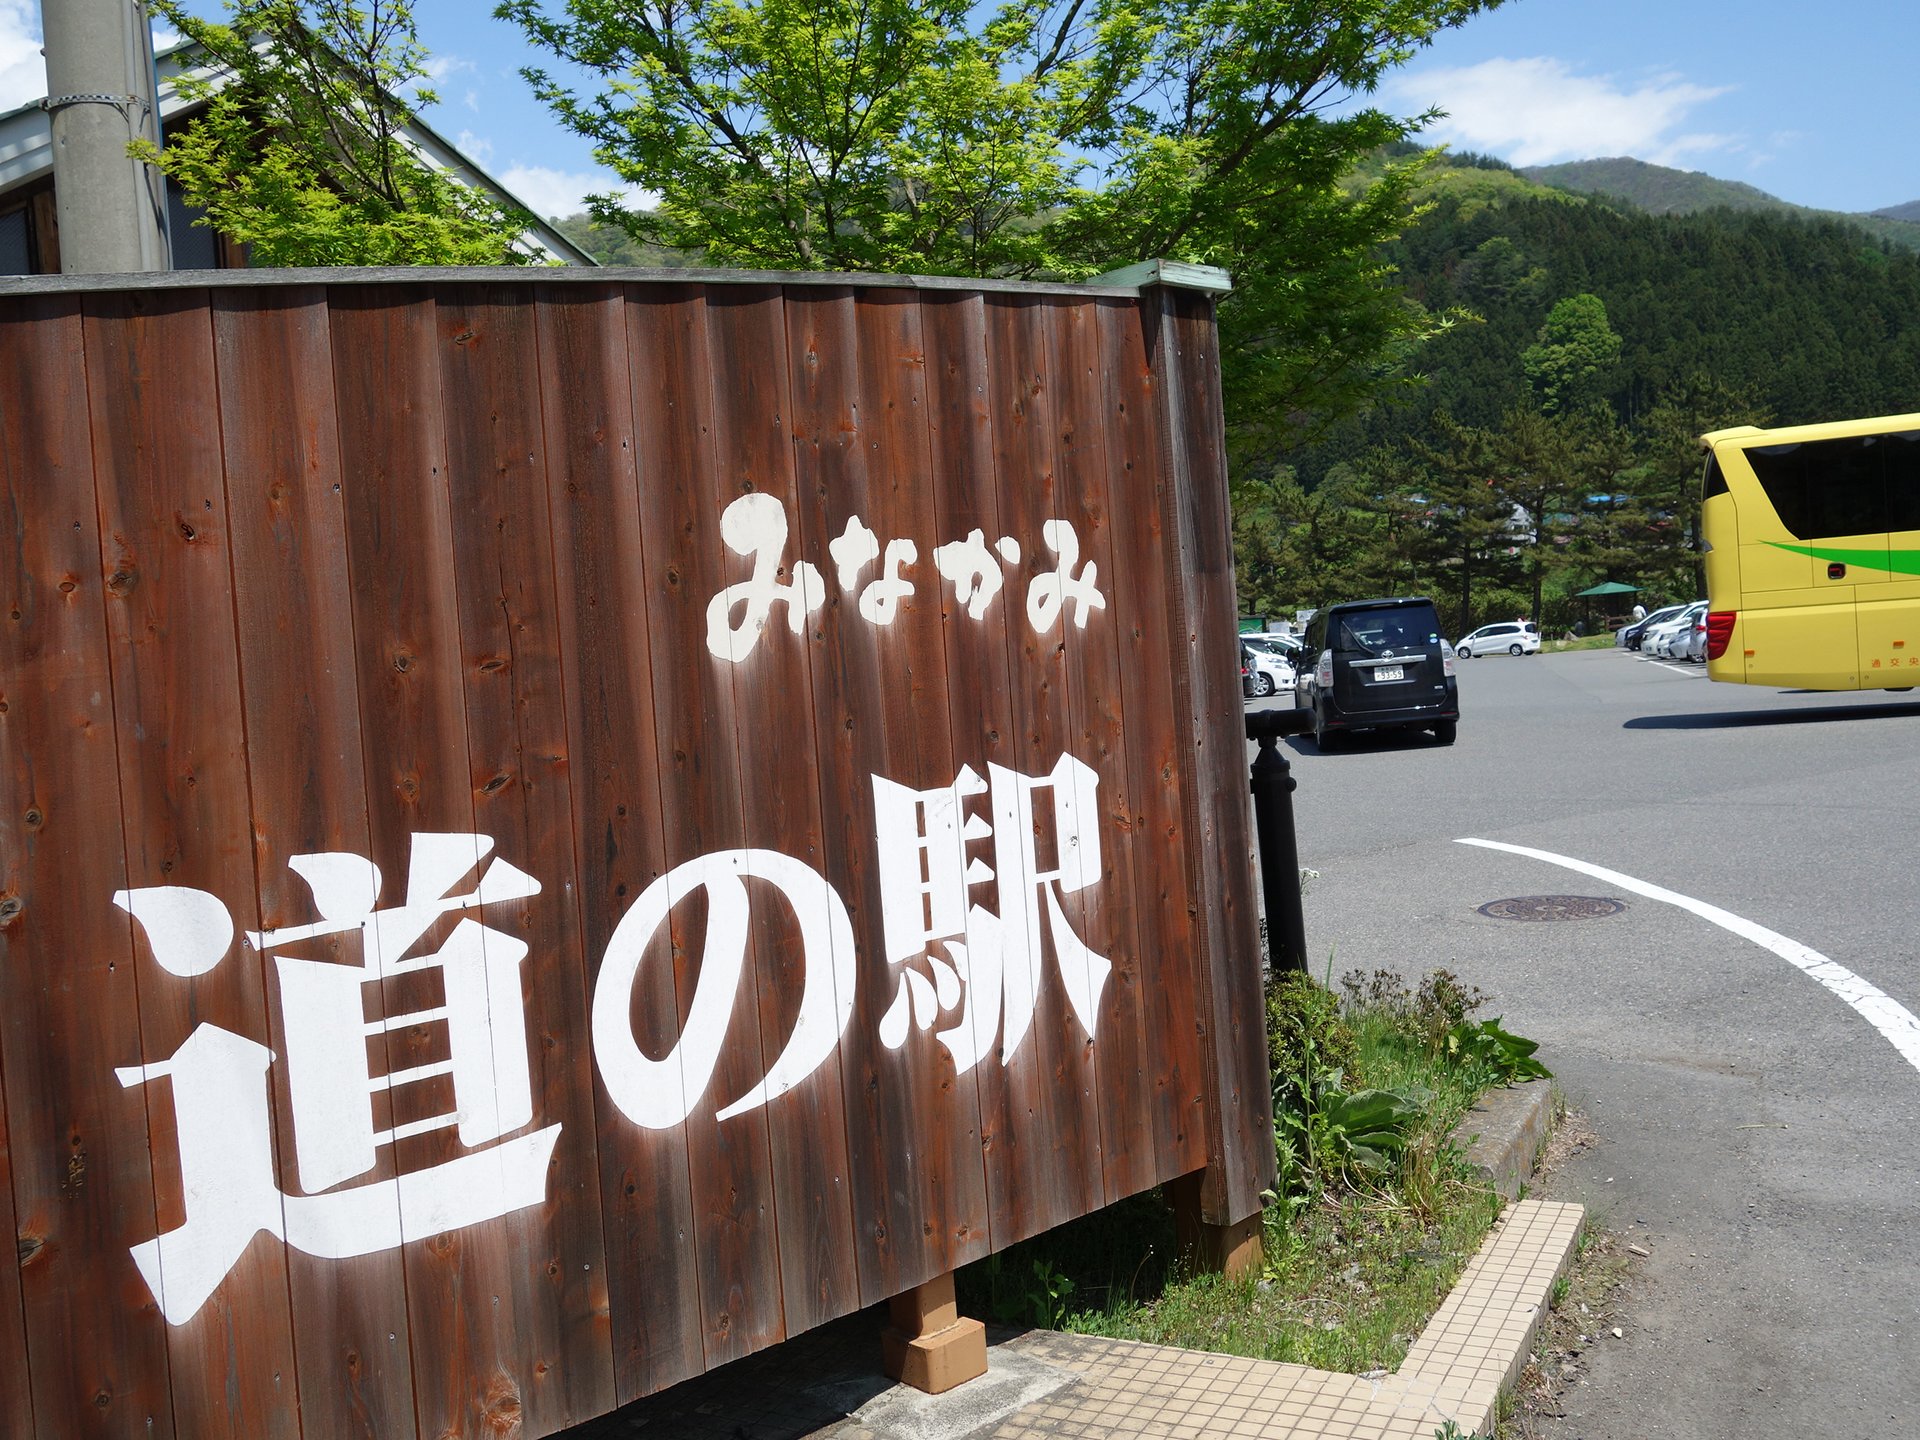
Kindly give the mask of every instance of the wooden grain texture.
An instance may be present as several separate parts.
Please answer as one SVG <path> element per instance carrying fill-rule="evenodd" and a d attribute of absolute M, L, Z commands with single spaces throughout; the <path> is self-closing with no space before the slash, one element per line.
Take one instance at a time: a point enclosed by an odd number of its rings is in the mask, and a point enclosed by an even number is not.
<path fill-rule="evenodd" d="M 544 293 L 539 300 L 539 375 L 556 577 L 555 619 L 565 677 L 575 858 L 579 873 L 580 912 L 589 980 L 622 914 L 666 869 L 666 842 L 656 780 L 649 597 L 657 588 L 645 562 L 623 287 Z M 686 1135 L 627 1123 L 594 1075 L 599 1131 L 598 1165 L 606 1239 L 607 1284 L 617 1399 L 624 1403 L 704 1370 Z M 671 946 L 664 931 L 638 971 L 633 1004 L 645 1028 L 673 1032 L 680 1023 Z"/>
<path fill-rule="evenodd" d="M 920 297 L 922 337 L 926 355 L 930 473 L 937 534 L 945 541 L 964 538 L 977 529 L 988 546 L 1007 534 L 994 484 L 995 446 L 985 299 L 979 293 Z M 1017 769 L 1016 737 L 1009 677 L 1008 625 L 1019 612 L 1019 594 L 1003 587 L 976 620 L 965 615 L 952 587 L 942 581 L 942 647 L 948 684 L 948 715 L 954 763 L 985 777 L 990 763 Z M 990 1043 L 971 1074 L 978 1096 L 980 1150 L 984 1173 L 988 1248 L 997 1250 L 1015 1241 L 1024 1222 L 1014 1211 L 1018 1195 L 1008 1114 L 1013 1103 L 997 1043 Z M 997 1036 L 1001 997 L 989 995 L 967 999 L 987 1008 L 973 1021 L 988 1038 Z M 969 847 L 968 855 L 991 861 L 991 846 L 984 842 Z"/>
<path fill-rule="evenodd" d="M 1185 711 L 1191 725 L 1189 754 L 1199 818 L 1188 848 L 1201 867 L 1204 972 L 1199 1002 L 1206 1024 L 1209 1105 L 1214 1130 L 1202 1192 L 1203 1215 L 1214 1224 L 1234 1223 L 1259 1211 L 1261 1192 L 1272 1184 L 1271 1095 L 1266 1075 L 1260 969 L 1252 896 L 1250 808 L 1241 703 L 1234 689 L 1237 617 L 1215 329 L 1210 299 L 1169 291 L 1162 293 L 1160 342 L 1170 434 L 1185 616 L 1188 624 Z"/>
<path fill-rule="evenodd" d="M 732 678 L 705 646 L 707 604 L 742 568 L 721 539 L 712 365 L 705 289 L 634 287 L 628 312 L 646 573 L 662 579 L 649 596 L 649 630 L 662 641 L 653 651 L 652 681 L 657 781 L 669 869 L 707 853 L 742 847 L 745 832 Z M 693 1197 L 693 1245 L 699 1278 L 704 1362 L 708 1369 L 784 1338 L 779 1255 L 766 1113 L 757 1109 L 720 1123 L 715 1112 L 764 1076 L 756 971 L 748 969 L 736 994 L 719 1064 L 684 1125 Z M 699 897 L 675 905 L 671 924 L 681 1025 L 691 1003 L 706 935 L 704 902 Z M 648 1051 L 658 1056 L 673 1042 L 670 1035 L 656 1037 Z"/>
<path fill-rule="evenodd" d="M 0 1265 L 0 1433 L 30 1438 L 34 1430 L 25 1312 L 20 1287 L 19 1262 Z M 18 1234 L 14 1210 L 11 1153 L 5 1103 L 4 1052 L 0 1050 L 0 1241 Z M 4 1044 L 4 1031 L 0 1031 L 0 1044 Z"/>
<path fill-rule="evenodd" d="M 1120 639 L 1120 594 L 1142 580 L 1131 558 L 1119 559 L 1108 483 L 1125 448 L 1110 444 L 1099 307 L 1080 302 L 1048 304 L 1049 371 L 1053 377 L 1052 431 L 1057 475 L 1053 513 L 1073 526 L 1082 563 L 1106 604 L 1088 612 L 1084 627 L 1063 612 L 1059 621 L 1072 753 L 1098 773 L 1100 866 L 1084 875 L 1086 886 L 1077 896 L 1082 941 L 1112 964 L 1100 1001 L 1094 1093 L 1106 1203 L 1151 1187 L 1158 1179 L 1142 974 L 1139 897 L 1153 882 L 1152 872 L 1138 874 Z"/>
<path fill-rule="evenodd" d="M 5 466 L 0 532 L 6 536 L 0 638 L 0 1062 L 4 1066 L 16 1251 L 37 1437 L 174 1435 L 166 1337 L 156 1304 L 128 1255 L 156 1233 L 146 1095 L 119 1085 L 112 1070 L 143 1058 L 130 922 L 110 901 L 126 883 L 110 666 L 79 301 L 10 302 L 0 320 L 0 465 Z"/>
<path fill-rule="evenodd" d="M 305 926 L 318 918 L 311 889 L 288 864 L 296 855 L 329 852 L 369 855 L 359 698 L 329 318 L 324 291 L 222 291 L 212 303 L 220 388 L 220 432 L 229 506 L 235 610 L 247 620 L 238 627 L 254 855 L 263 929 Z M 365 1438 L 411 1433 L 413 1416 L 404 1274 L 400 1254 L 387 1252 L 341 1260 L 316 1258 L 289 1246 L 284 1252 L 292 1299 L 301 1420 L 306 1433 Z M 282 1066 L 273 1068 L 283 1193 L 304 1194 L 292 1153 L 293 1117 Z M 334 934 L 280 952 L 341 965 L 361 962 L 357 937 Z M 277 986 L 269 986 L 276 999 L 270 1048 L 287 1054 Z"/>
<path fill-rule="evenodd" d="M 541 895 L 488 921 L 527 946 L 517 993 L 490 999 L 496 1013 L 504 1006 L 524 1013 L 536 1125 L 562 1127 L 548 1169 L 545 1205 L 507 1215 L 499 1224 L 505 1269 L 496 1325 L 518 1389 L 511 1402 L 528 1436 L 544 1435 L 612 1408 L 614 1389 L 594 1110 L 587 995 L 575 872 L 564 674 L 555 617 L 554 562 L 546 501 L 545 442 L 539 388 L 526 382 L 529 364 L 538 371 L 539 340 L 529 287 L 457 288 L 436 292 L 436 336 L 443 400 L 474 827 L 494 840 L 499 854 L 539 874 Z M 476 1427 L 506 1403 L 482 1392 L 471 1409 Z"/>
<path fill-rule="evenodd" d="M 0 1222 L 16 1233 L 21 1263 L 0 1274 L 0 1432 L 30 1436 L 540 1437 L 895 1293 L 1122 1196 L 1204 1167 L 1208 1219 L 1251 1215 L 1272 1167 L 1214 317 L 1205 298 L 827 283 L 570 282 L 492 274 L 373 285 L 123 286 L 5 301 L 0 311 L 0 474 L 7 536 L 0 629 Z M 319 910 L 294 856 L 365 855 L 383 871 L 382 908 L 408 898 L 415 836 L 481 833 L 540 893 L 441 916 L 408 954 L 423 961 L 475 918 L 519 967 L 487 1000 L 497 1023 L 524 1012 L 534 1128 L 559 1127 L 540 1204 L 349 1260 L 311 1256 L 263 1231 L 188 1323 L 168 1327 L 128 1252 L 187 1219 L 170 1080 L 122 1087 L 113 1067 L 164 1061 L 203 1023 L 264 1045 L 278 1188 L 306 1198 L 301 1170 L 278 961 L 363 962 L 361 931 L 232 948 L 205 974 L 171 974 L 111 897 L 125 886 L 193 885 L 227 904 L 240 931 L 311 925 Z M 1074 1012 L 1040 886 L 969 876 L 964 897 L 1023 930 L 1037 1004 L 1016 1037 L 992 983 L 881 1035 L 906 971 L 927 979 L 951 935 L 890 958 L 885 921 L 918 897 L 883 880 L 874 780 L 939 794 L 962 773 L 1042 781 L 1065 754 L 1095 770 L 1101 868 L 1059 895 L 1073 932 L 1110 962 L 1092 1034 Z M 697 995 L 728 1010 L 717 1063 L 681 1124 L 649 1129 L 622 1111 L 593 1052 L 596 969 L 635 899 L 687 862 L 721 851 L 778 852 L 826 877 L 851 915 L 853 953 L 810 955 L 777 885 L 750 878 L 744 963 L 734 995 L 703 993 L 713 896 L 682 874 L 624 998 L 634 1046 L 658 1059 L 681 1043 Z M 425 1069 L 369 1096 L 376 1126 L 407 1128 L 347 1190 L 493 1152 L 460 1142 L 453 1080 L 444 973 L 425 964 L 363 986 L 372 1076 Z M 738 663 L 708 649 L 709 602 L 753 569 L 722 535 L 721 515 L 742 496 L 772 497 L 788 529 L 775 583 L 817 565 L 826 599 L 795 631 L 783 597 Z M 804 1080 L 724 1122 L 717 1113 L 759 1084 L 793 1032 L 810 974 L 854 970 L 841 1045 Z M 1060 564 L 1047 523 L 1069 523 L 1103 607 L 1035 626 L 1028 590 Z M 1079 866 L 1039 783 L 1032 834 L 975 835 L 965 853 L 1005 872 L 1000 843 L 1029 846 L 1039 868 Z M 996 594 L 976 619 L 933 555 L 978 530 Z M 861 610 L 891 539 L 913 543 L 896 610 Z M 830 545 L 859 520 L 879 552 L 843 585 Z M 963 1071 L 939 1037 L 967 1005 L 988 1050 Z M 990 793 L 968 795 L 962 814 L 997 821 Z"/>
<path fill-rule="evenodd" d="M 453 526 L 433 301 L 423 290 L 395 293 L 341 292 L 335 296 L 332 335 L 341 432 L 372 854 L 388 878 L 381 901 L 390 906 L 408 897 L 407 869 L 416 833 L 475 833 L 474 779 L 468 744 Z M 404 1249 L 418 1433 L 425 1437 L 512 1432 L 533 1384 L 508 1302 L 526 1260 L 508 1220 L 495 1220 L 436 1235 L 407 1236 Z M 451 1054 L 445 1021 L 424 1018 L 387 1032 L 387 1073 L 440 1064 Z M 444 1003 L 445 983 L 435 969 L 387 978 L 380 995 L 388 1018 L 427 1016 Z M 457 1103 L 450 1078 L 443 1076 L 394 1087 L 387 1118 L 400 1127 L 453 1111 Z M 441 1128 L 393 1140 L 393 1164 L 402 1176 L 426 1171 L 462 1153 L 455 1130 Z M 410 953 L 430 954 L 451 928 L 442 921 Z M 532 871 L 541 867 L 538 856 L 510 853 L 498 857 Z M 493 906 L 481 918 L 490 925 L 507 918 Z"/>
<path fill-rule="evenodd" d="M 1033 778 L 1047 775 L 1073 746 L 1064 640 L 1066 612 L 1044 633 L 1029 620 L 1028 594 L 1035 578 L 1053 569 L 1058 559 L 1042 538 L 1058 504 L 1054 377 L 1049 370 L 1049 308 L 1038 298 L 994 296 L 986 303 L 989 394 L 994 426 L 994 478 L 1001 526 L 1021 546 L 1020 562 L 1008 567 L 1000 614 L 1009 649 L 1008 687 L 1014 735 L 1014 770 Z M 995 1245 L 1037 1233 L 1099 1207 L 1103 1194 L 1093 1040 L 1067 1005 L 1059 951 L 1048 930 L 1039 887 L 1018 893 L 1003 879 L 996 887 L 1002 924 L 1026 929 L 1034 1007 L 1030 1030 L 1017 1041 L 1002 1031 L 1006 1084 L 999 1118 L 1013 1231 L 1004 1237 L 996 1227 Z M 1033 806 L 1038 868 L 1064 863 L 1067 840 L 1053 823 L 1053 791 L 1039 790 Z M 1077 893 L 1063 907 L 1074 924 L 1084 924 L 1084 908 Z"/>
<path fill-rule="evenodd" d="M 1173 696 L 1176 656 L 1185 649 L 1174 606 L 1179 591 L 1177 563 L 1163 505 L 1172 489 L 1160 449 L 1160 385 L 1148 320 L 1136 302 L 1099 305 L 1105 387 L 1108 496 L 1118 576 L 1111 593 L 1121 658 L 1121 699 L 1133 821 L 1127 832 L 1140 940 L 1139 964 L 1150 1075 L 1146 1114 L 1154 1138 L 1157 1176 L 1162 1179 L 1198 1170 L 1206 1163 L 1207 1123 L 1197 979 L 1197 909 L 1185 849 L 1184 769 Z"/>
<path fill-rule="evenodd" d="M 186 886 L 206 891 L 226 906 L 238 930 L 259 926 L 223 464 L 216 425 L 181 425 L 180 416 L 218 415 L 212 325 L 203 291 L 163 296 L 99 296 L 86 304 L 87 368 L 103 546 L 123 583 L 109 586 L 107 609 L 128 880 L 133 887 Z M 279 1240 L 258 1232 L 207 1302 L 168 1333 L 175 1424 L 188 1435 L 290 1436 L 299 1432 L 287 1269 Z M 144 1061 L 165 1061 L 201 1027 L 211 1025 L 265 1046 L 269 1037 L 266 958 L 237 943 L 205 974 L 173 975 L 157 964 L 149 937 L 135 925 Z M 196 1219 L 180 1178 L 179 1136 L 172 1131 L 174 1084 L 148 1081 L 159 1230 L 168 1231 Z"/>
<path fill-rule="evenodd" d="M 937 580 L 931 559 L 938 535 L 931 491 L 925 484 L 927 440 L 917 302 L 912 296 L 858 297 L 850 291 L 790 291 L 786 302 L 797 488 L 806 533 L 832 539 L 854 525 L 872 532 L 880 554 L 844 577 L 819 544 L 827 599 L 811 645 L 818 774 L 824 794 L 841 798 L 828 817 L 824 848 L 825 871 L 849 905 L 860 942 L 853 1016 L 843 1041 L 852 1157 L 854 1231 L 863 1303 L 897 1294 L 982 1252 L 985 1237 L 984 1176 L 979 1157 L 977 1092 L 930 1033 L 915 1026 L 898 1049 L 881 1041 L 881 1019 L 907 981 L 887 955 L 874 796 L 875 776 L 921 791 L 953 784 Z M 916 548 L 898 575 L 914 586 L 880 622 L 860 611 L 869 586 L 886 583 L 888 545 L 904 539 Z"/>
<path fill-rule="evenodd" d="M 793 1334 L 857 1307 L 859 1292 L 855 1262 L 841 1059 L 837 1047 L 805 1082 L 769 1100 L 765 1108 L 774 1190 L 784 1331 Z M 710 295 L 708 309 L 714 391 L 715 483 L 710 502 L 719 509 L 750 490 L 780 499 L 788 519 L 787 571 L 804 556 L 824 561 L 825 536 L 810 528 L 795 484 L 786 309 L 781 290 L 729 290 Z M 795 637 L 783 616 L 769 626 L 747 660 L 726 667 L 734 690 L 734 743 L 740 769 L 745 844 L 786 854 L 818 870 L 823 862 L 822 789 L 827 780 L 816 768 L 810 649 L 805 639 L 818 625 Z M 807 956 L 788 906 L 757 886 L 750 930 L 763 1064 L 771 1064 L 792 1032 L 808 970 L 829 965 L 829 956 Z M 730 578 L 738 578 L 747 562 L 735 558 Z"/>
<path fill-rule="evenodd" d="M 612 1335 L 595 1134 L 586 970 L 574 873 L 564 678 L 556 619 L 540 387 L 526 383 L 530 358 L 537 375 L 540 342 L 529 288 L 442 288 L 436 297 L 449 476 L 453 495 L 453 543 L 475 827 L 541 873 L 541 896 L 485 918 L 529 947 L 520 969 L 520 993 L 495 1000 L 523 1008 L 532 1060 L 535 1124 L 562 1126 L 547 1178 L 545 1206 L 504 1217 L 507 1291 L 500 1308 L 510 1307 L 520 1414 L 527 1435 L 547 1434 L 612 1408 Z"/>
<path fill-rule="evenodd" d="M 890 680 L 886 711 L 889 777 L 923 790 L 952 783 L 962 762 L 952 752 L 950 677 L 942 633 L 950 617 L 947 589 L 933 566 L 933 549 L 960 536 L 944 532 L 931 476 L 931 411 L 924 316 L 918 296 L 878 291 L 856 295 L 859 393 L 862 398 L 870 493 L 900 535 L 917 538 L 916 589 L 902 603 L 901 619 L 877 634 L 879 673 Z M 905 1266 L 896 1278 L 914 1286 L 986 1255 L 989 1241 L 985 1171 L 980 1139 L 978 1084 L 974 1070 L 959 1075 L 945 1046 L 927 1047 L 923 1038 L 913 1069 L 892 1082 L 910 1093 L 919 1127 L 910 1226 L 919 1233 L 917 1265 Z M 945 1024 L 958 1024 L 958 1014 L 947 1012 Z"/>

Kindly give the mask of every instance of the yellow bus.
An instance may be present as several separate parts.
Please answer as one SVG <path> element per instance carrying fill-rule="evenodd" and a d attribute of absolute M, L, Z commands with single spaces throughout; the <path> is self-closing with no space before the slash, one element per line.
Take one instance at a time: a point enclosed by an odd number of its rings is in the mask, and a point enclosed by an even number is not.
<path fill-rule="evenodd" d="M 1771 429 L 1744 427 L 1706 433 L 1702 515 L 1708 602 L 1706 651 L 1709 677 L 1719 681 L 1819 690 L 1904 689 L 1920 684 L 1920 413 L 1890 417 Z"/>

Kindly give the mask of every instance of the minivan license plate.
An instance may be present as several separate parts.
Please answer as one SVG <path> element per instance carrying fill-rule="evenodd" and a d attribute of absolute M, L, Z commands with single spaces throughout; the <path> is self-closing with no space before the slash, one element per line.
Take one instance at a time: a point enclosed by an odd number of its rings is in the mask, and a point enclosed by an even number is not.
<path fill-rule="evenodd" d="M 1374 674 L 1375 682 L 1388 681 L 1399 681 L 1404 679 L 1404 667 L 1396 666 L 1392 667 L 1376 667 Z"/>

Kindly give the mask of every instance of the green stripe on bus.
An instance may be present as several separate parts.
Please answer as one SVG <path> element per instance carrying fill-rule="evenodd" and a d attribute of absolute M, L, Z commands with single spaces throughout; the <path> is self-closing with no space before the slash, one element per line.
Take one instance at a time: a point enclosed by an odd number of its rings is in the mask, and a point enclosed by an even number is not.
<path fill-rule="evenodd" d="M 1776 548 L 1810 557 L 1814 559 L 1901 574 L 1920 575 L 1920 550 L 1879 549 L 1861 550 L 1767 542 Z"/>

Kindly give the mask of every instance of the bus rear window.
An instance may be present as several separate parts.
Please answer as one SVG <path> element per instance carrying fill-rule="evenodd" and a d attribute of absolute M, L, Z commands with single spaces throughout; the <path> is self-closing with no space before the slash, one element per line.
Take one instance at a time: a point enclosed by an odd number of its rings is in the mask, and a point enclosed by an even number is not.
<path fill-rule="evenodd" d="M 1709 451 L 1706 460 L 1702 480 L 1702 501 L 1728 492 L 1728 486 L 1715 454 Z"/>

